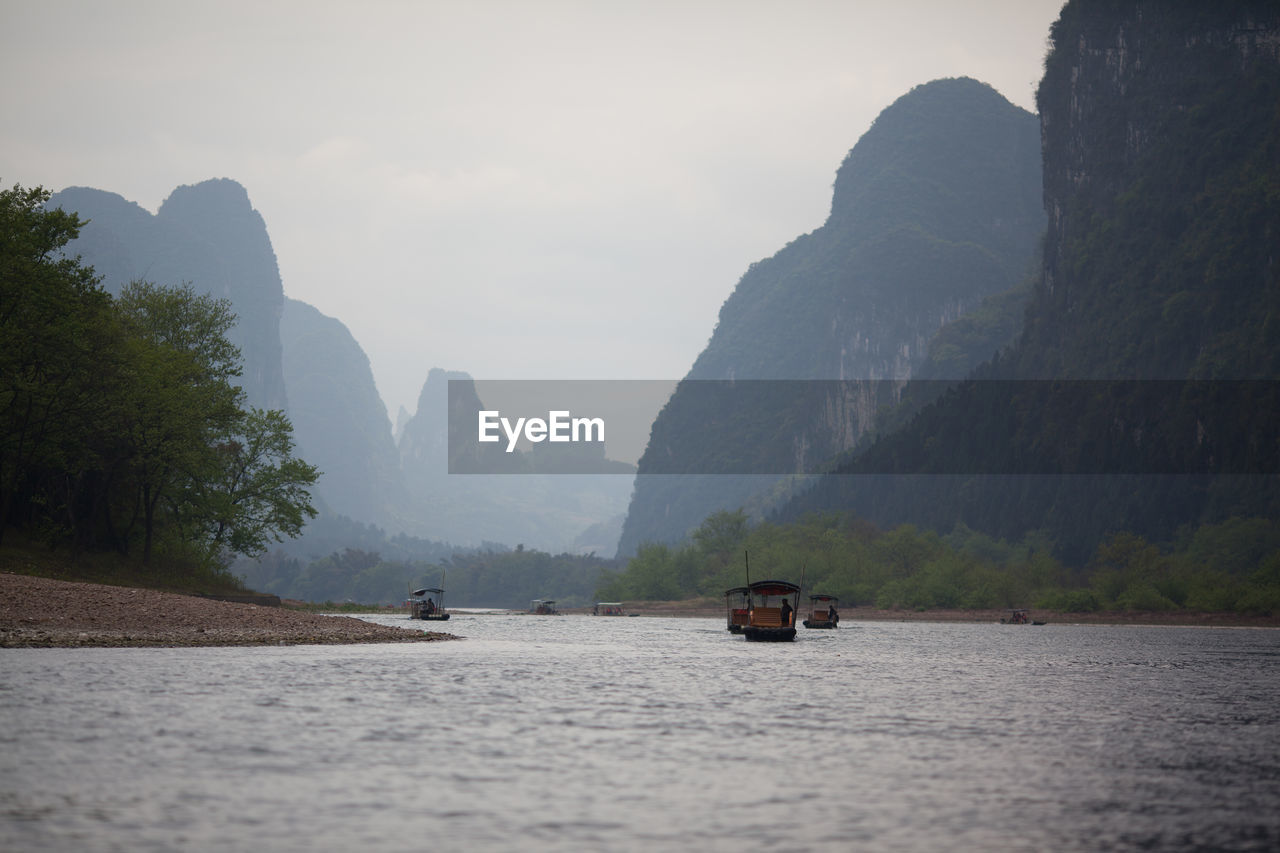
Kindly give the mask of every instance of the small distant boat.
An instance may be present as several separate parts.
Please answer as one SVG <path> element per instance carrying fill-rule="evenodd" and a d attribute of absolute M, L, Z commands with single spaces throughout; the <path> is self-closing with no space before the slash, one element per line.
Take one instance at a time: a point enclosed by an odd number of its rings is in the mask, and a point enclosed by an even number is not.
<path fill-rule="evenodd" d="M 623 616 L 622 606 L 621 602 L 596 602 L 593 608 L 593 615 L 614 616 Z"/>
<path fill-rule="evenodd" d="M 833 629 L 838 627 L 839 617 L 837 609 L 838 597 L 832 595 L 816 594 L 810 596 L 810 615 L 803 622 L 804 627 L 811 629 Z"/>
<path fill-rule="evenodd" d="M 775 580 L 764 580 L 748 584 L 748 594 L 750 599 L 748 622 L 742 629 L 742 633 L 747 641 L 793 641 L 796 634 L 795 617 L 800 587 L 790 582 Z"/>
<path fill-rule="evenodd" d="M 409 618 L 436 621 L 444 621 L 449 619 L 450 615 L 444 606 L 444 590 L 440 588 L 421 588 L 411 592 L 410 597 L 405 602 L 409 609 Z"/>
<path fill-rule="evenodd" d="M 1046 621 L 1032 620 L 1029 609 L 1014 609 L 1009 611 L 1009 616 L 1001 618 L 1000 623 L 1003 624 L 1026 625 L 1045 625 Z"/>
<path fill-rule="evenodd" d="M 534 599 L 531 602 L 529 613 L 537 615 L 559 615 L 555 607 L 555 600 Z"/>
<path fill-rule="evenodd" d="M 748 587 L 736 587 L 725 591 L 727 615 L 727 628 L 730 633 L 740 634 L 745 626 L 749 623 L 749 606 L 750 602 L 749 591 Z"/>

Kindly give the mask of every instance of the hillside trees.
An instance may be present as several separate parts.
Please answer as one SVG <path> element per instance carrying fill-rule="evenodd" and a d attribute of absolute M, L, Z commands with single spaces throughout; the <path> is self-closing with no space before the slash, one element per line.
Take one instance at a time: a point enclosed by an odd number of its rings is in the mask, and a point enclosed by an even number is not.
<path fill-rule="evenodd" d="M 215 445 L 233 430 L 244 394 L 230 380 L 239 374 L 238 353 L 224 337 L 235 321 L 229 303 L 196 294 L 189 286 L 167 290 L 145 282 L 133 282 L 123 290 L 116 304 L 130 334 L 133 366 L 138 380 L 121 387 L 118 429 L 126 457 L 129 489 L 134 492 L 133 506 L 141 509 L 144 563 L 151 561 L 158 508 L 164 500 L 176 520 L 200 510 L 185 500 L 188 483 L 217 479 L 220 460 Z"/>
<path fill-rule="evenodd" d="M 291 425 L 281 412 L 244 409 L 244 394 L 233 382 L 240 374 L 240 354 L 226 337 L 237 321 L 227 302 L 196 293 L 190 285 L 168 288 L 145 282 L 130 283 L 116 300 L 102 290 L 92 270 L 59 253 L 84 224 L 73 214 L 44 208 L 48 192 L 15 187 L 0 194 L 0 482 L 3 525 L 54 545 L 68 543 L 78 548 L 112 548 L 125 554 L 140 546 L 142 562 L 149 563 L 160 541 L 173 553 L 210 565 L 233 553 L 260 554 L 269 538 L 298 534 L 306 517 L 315 516 L 307 490 L 320 474 L 292 454 Z"/>
<path fill-rule="evenodd" d="M 207 539 L 213 546 L 251 557 L 265 553 L 269 541 L 282 542 L 282 536 L 297 537 L 308 520 L 318 514 L 310 502 L 308 487 L 318 479 L 319 470 L 293 455 L 292 426 L 281 411 L 253 408 L 240 414 L 232 436 L 216 445 L 218 464 L 214 466 L 212 478 L 192 482 L 193 505 L 204 507 L 203 521 Z"/>
<path fill-rule="evenodd" d="M 1177 541 L 1158 545 L 1130 532 L 1115 532 L 1098 545 L 1087 565 L 1074 572 L 1053 557 L 1054 544 L 1043 530 L 1032 531 L 1015 543 L 958 524 L 946 535 L 907 524 L 886 530 L 847 514 L 813 514 L 788 524 L 761 523 L 730 538 L 719 535 L 733 528 L 736 514 L 722 513 L 710 518 L 681 546 L 646 544 L 619 572 L 605 574 L 597 594 L 601 599 L 664 600 L 716 596 L 745 582 L 744 551 L 750 554 L 750 579 L 777 578 L 803 584 L 805 592 L 838 595 L 843 608 L 870 607 L 893 610 L 996 609 L 1032 606 L 1062 612 L 1113 611 L 1213 611 L 1268 615 L 1280 612 L 1280 524 L 1273 519 L 1233 518 L 1219 524 L 1185 528 Z M 726 543 L 732 552 L 713 550 L 707 547 L 710 542 Z"/>
<path fill-rule="evenodd" d="M 408 591 L 420 586 L 444 586 L 449 607 L 489 607 L 523 609 L 534 599 L 554 598 L 562 608 L 587 606 L 611 562 L 592 555 L 550 553 L 526 547 L 458 551 L 437 560 L 403 555 L 391 557 L 372 551 L 347 547 L 305 564 L 275 549 L 259 561 L 241 561 L 249 584 L 258 591 L 274 593 L 284 598 L 318 602 L 353 602 L 388 605 L 402 604 Z"/>
<path fill-rule="evenodd" d="M 74 214 L 43 210 L 47 192 L 17 186 L 0 192 L 0 512 L 5 523 L 31 528 L 41 523 L 40 507 L 50 500 L 61 501 L 71 520 L 96 491 L 83 474 L 96 460 L 98 450 L 80 438 L 103 413 L 109 401 L 97 379 L 114 371 L 120 352 L 120 341 L 108 295 L 99 289 L 92 271 L 56 253 L 77 235 L 81 223 Z M 69 500 L 69 493 L 76 493 L 81 500 Z"/>

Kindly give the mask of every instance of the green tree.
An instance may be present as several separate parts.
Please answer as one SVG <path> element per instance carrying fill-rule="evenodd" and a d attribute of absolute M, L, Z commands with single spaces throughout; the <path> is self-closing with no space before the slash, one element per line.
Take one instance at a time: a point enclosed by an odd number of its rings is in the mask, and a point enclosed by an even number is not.
<path fill-rule="evenodd" d="M 216 471 L 210 478 L 193 481 L 186 503 L 206 529 L 207 541 L 216 549 L 254 557 L 265 553 L 269 541 L 281 542 L 283 536 L 297 537 L 308 519 L 317 516 L 308 489 L 321 475 L 315 467 L 293 456 L 292 425 L 281 411 L 253 408 L 240 419 L 235 436 L 215 446 Z"/>
<path fill-rule="evenodd" d="M 106 382 L 118 360 L 120 339 L 111 314 L 111 297 L 102 290 L 92 269 L 60 252 L 77 235 L 83 223 L 73 214 L 44 208 L 50 194 L 42 188 L 24 189 L 18 185 L 0 192 L 0 530 L 11 524 L 29 527 L 57 522 L 68 525 L 77 520 L 57 508 L 74 510 L 86 504 L 78 498 L 86 485 L 84 473 L 96 468 L 92 438 L 109 397 Z"/>
<path fill-rule="evenodd" d="M 735 511 L 718 511 L 707 517 L 703 524 L 693 532 L 692 539 L 703 553 L 709 556 L 713 555 L 730 554 L 738 551 L 745 540 L 748 532 L 748 523 L 746 513 L 740 509 Z"/>
<path fill-rule="evenodd" d="M 151 560 L 162 505 L 170 506 L 173 521 L 180 521 L 187 508 L 182 503 L 191 482 L 216 478 L 220 468 L 217 449 L 220 440 L 233 433 L 242 415 L 243 392 L 230 381 L 240 374 L 239 352 L 225 337 L 236 321 L 229 302 L 198 294 L 190 287 L 165 288 L 137 280 L 123 288 L 117 304 L 135 345 L 133 362 L 139 380 L 121 392 L 120 426 L 127 445 L 134 493 L 131 525 L 141 517 L 144 564 Z"/>
<path fill-rule="evenodd" d="M 672 549 L 664 544 L 646 544 L 639 548 L 637 554 L 628 564 L 624 573 L 608 585 L 601 587 L 599 594 L 610 598 L 652 600 L 675 600 L 682 596 Z"/>
<path fill-rule="evenodd" d="M 1140 536 L 1126 532 L 1119 532 L 1112 535 L 1098 546 L 1092 566 L 1094 571 L 1093 584 L 1108 602 L 1121 609 L 1146 611 L 1175 609 L 1177 605 L 1167 594 L 1171 589 L 1170 561 L 1162 555 L 1158 547 L 1149 543 Z"/>
<path fill-rule="evenodd" d="M 307 490 L 319 472 L 292 456 L 291 425 L 281 412 L 244 411 L 239 351 L 227 338 L 236 321 L 228 302 L 197 293 L 188 285 L 172 288 L 139 281 L 127 285 L 116 300 L 103 290 L 93 270 L 63 252 L 84 223 L 73 213 L 47 209 L 48 191 L 15 187 L 0 192 L 0 530 L 18 526 L 54 544 L 70 541 L 77 547 L 95 547 L 104 539 L 123 553 L 141 539 L 143 563 L 150 563 L 156 542 L 163 535 L 185 554 L 218 559 L 230 553 L 261 553 L 269 539 L 297 535 L 314 512 Z"/>

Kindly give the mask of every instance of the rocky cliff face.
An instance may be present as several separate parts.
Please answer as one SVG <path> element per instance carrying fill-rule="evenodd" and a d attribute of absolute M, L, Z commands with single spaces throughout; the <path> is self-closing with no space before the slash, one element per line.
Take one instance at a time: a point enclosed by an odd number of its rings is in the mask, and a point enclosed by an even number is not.
<path fill-rule="evenodd" d="M 154 215 L 115 194 L 87 188 L 70 188 L 54 195 L 48 205 L 76 212 L 90 222 L 67 250 L 79 254 L 104 278 L 104 287 L 114 293 L 134 278 L 171 286 L 189 283 L 199 291 L 230 300 L 238 322 L 230 337 L 241 350 L 245 369 L 240 381 L 251 404 L 262 408 L 287 409 L 279 336 L 283 291 L 278 266 L 262 216 L 251 206 L 246 190 L 233 180 L 220 179 L 177 188 Z"/>
<path fill-rule="evenodd" d="M 922 365 L 938 329 L 979 306 L 984 297 L 1013 288 L 1030 270 L 1035 247 L 1043 229 L 1038 123 L 1033 115 L 1012 105 L 990 87 L 973 80 L 939 80 L 914 89 L 885 110 L 842 163 L 837 174 L 829 220 L 817 231 L 800 237 L 772 257 L 751 266 L 722 308 L 716 332 L 687 377 L 694 380 L 849 380 L 809 399 L 812 410 L 792 411 L 789 391 L 743 415 L 741 435 L 766 433 L 793 446 L 793 473 L 801 473 L 853 445 L 871 425 L 873 416 Z M 738 508 L 774 485 L 771 478 L 669 479 L 651 476 L 658 468 L 697 470 L 702 460 L 716 455 L 749 458 L 756 448 L 736 444 L 737 436 L 699 436 L 698 424 L 713 421 L 695 382 L 679 388 L 653 427 L 618 552 L 627 555 L 645 541 L 677 541 L 716 510 Z"/>
<path fill-rule="evenodd" d="M 327 509 L 361 521 L 399 529 L 405 509 L 407 495 L 386 409 L 377 391 L 368 358 L 343 323 L 302 302 L 286 298 L 280 328 L 284 373 L 298 454 L 324 472 L 315 493 Z"/>
<path fill-rule="evenodd" d="M 398 450 L 401 465 L 415 485 L 415 491 L 424 484 L 442 479 L 448 474 L 449 382 L 453 379 L 467 384 L 471 378 L 466 372 L 431 368 L 420 394 L 415 414 L 406 419 L 400 431 Z"/>
<path fill-rule="evenodd" d="M 1206 94 L 1222 84 L 1241 86 L 1261 67 L 1280 62 L 1280 30 L 1275 3 L 1247 2 L 1203 4 L 1135 2 L 1111 4 L 1068 3 L 1052 30 L 1053 49 L 1038 95 L 1044 154 L 1044 193 L 1048 222 L 1044 284 L 1050 291 L 1065 277 L 1063 249 L 1079 237 L 1065 213 L 1068 200 L 1080 194 L 1097 200 L 1115 196 L 1131 179 L 1133 168 L 1155 143 L 1168 135 L 1170 119 L 1203 103 Z"/>
<path fill-rule="evenodd" d="M 843 474 L 891 473 L 871 492 L 864 476 L 826 476 L 778 513 L 781 520 L 816 511 L 848 511 L 888 526 L 909 522 L 947 531 L 957 523 L 1013 540 L 1033 529 L 1047 532 L 1068 561 L 1085 561 L 1105 535 L 1123 529 L 1165 542 L 1181 527 L 1220 521 L 1232 515 L 1274 517 L 1280 502 L 1275 454 L 1276 380 L 1280 372 L 1280 6 L 1272 2 L 1206 3 L 1072 0 L 1052 29 L 1052 46 L 1038 92 L 1044 155 L 1044 199 L 1049 219 L 1042 268 L 1018 343 L 976 373 L 982 379 L 1014 382 L 970 382 L 838 471 Z M 1066 460 L 1065 476 L 1024 476 Z M 918 474 L 950 470 L 961 475 L 929 479 Z M 1069 387 L 1079 393 L 1069 408 L 1060 403 Z"/>
<path fill-rule="evenodd" d="M 243 387 L 259 389 L 250 395 L 255 405 L 265 408 L 287 409 L 279 331 L 284 296 L 277 260 L 262 215 L 251 206 L 246 189 L 231 179 L 217 179 L 175 189 L 157 211 L 157 219 L 200 241 L 208 269 L 198 286 L 233 302 L 238 318 L 235 339 L 244 359 Z"/>
<path fill-rule="evenodd" d="M 1028 375 L 1105 377 L 1130 376 L 1177 378 L 1194 370 L 1196 351 L 1214 348 L 1213 337 L 1236 332 L 1239 304 L 1226 312 L 1205 303 L 1210 290 L 1226 296 L 1223 268 L 1208 246 L 1193 246 L 1207 226 L 1218 230 L 1217 241 L 1253 245 L 1268 237 L 1247 220 L 1224 227 L 1212 222 L 1214 195 L 1227 186 L 1245 186 L 1269 169 L 1277 155 L 1258 148 L 1275 118 L 1275 71 L 1280 63 L 1280 11 L 1274 2 L 1134 3 L 1068 2 L 1051 32 L 1052 47 L 1037 97 L 1042 123 L 1045 204 L 1048 220 L 1043 271 L 1027 349 L 1058 349 L 1059 357 L 1023 359 Z M 1119 327 L 1098 337 L 1100 312 L 1131 316 L 1140 311 L 1117 300 L 1118 291 L 1140 289 L 1151 301 L 1148 329 L 1157 333 L 1162 325 L 1188 342 L 1182 354 L 1172 358 L 1169 346 L 1160 360 L 1124 350 Z M 1273 255 L 1254 259 L 1254 281 L 1237 281 L 1229 289 L 1256 288 L 1269 273 L 1274 279 Z M 1118 250 L 1127 253 L 1129 280 L 1104 282 L 1098 271 L 1114 264 Z M 1156 262 L 1157 254 L 1176 258 L 1193 276 Z M 1237 207 L 1253 207 L 1248 197 L 1226 202 Z M 1156 252 L 1135 251 L 1133 246 L 1169 247 Z"/>

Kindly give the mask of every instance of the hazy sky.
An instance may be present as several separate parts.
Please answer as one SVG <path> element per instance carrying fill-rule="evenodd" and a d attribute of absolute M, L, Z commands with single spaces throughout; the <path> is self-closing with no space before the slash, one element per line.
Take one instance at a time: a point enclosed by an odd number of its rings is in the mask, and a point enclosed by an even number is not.
<path fill-rule="evenodd" d="M 175 187 L 221 176 L 239 181 L 267 223 L 287 294 L 345 322 L 367 353 L 392 420 L 401 404 L 411 412 L 431 366 L 467 371 L 479 378 L 680 378 L 715 328 L 719 308 L 748 266 L 824 223 L 836 168 L 879 112 L 914 86 L 941 77 L 970 76 L 989 83 L 1014 103 L 1032 110 L 1051 25 L 1063 0 L 891 0 L 833 2 L 722 0 L 551 2 L 547 0 L 248 2 L 0 0 L 0 183 L 61 189 L 78 184 L 115 192 L 153 212 Z"/>

